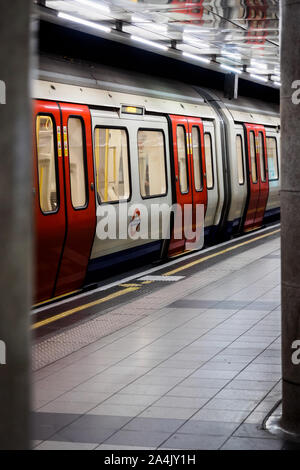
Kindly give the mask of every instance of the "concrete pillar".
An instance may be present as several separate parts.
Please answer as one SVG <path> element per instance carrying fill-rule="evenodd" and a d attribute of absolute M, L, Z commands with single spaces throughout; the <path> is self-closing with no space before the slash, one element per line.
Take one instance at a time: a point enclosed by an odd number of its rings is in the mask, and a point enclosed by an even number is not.
<path fill-rule="evenodd" d="M 282 83 L 281 94 L 281 176 L 282 180 L 281 199 L 281 226 L 282 248 L 282 344 L 283 374 L 283 413 L 280 425 L 282 432 L 300 434 L 300 352 L 299 345 L 295 342 L 300 340 L 300 90 L 296 92 L 300 87 L 300 0 L 282 0 L 281 17 L 281 79 Z"/>
<path fill-rule="evenodd" d="M 32 170 L 31 135 L 31 114 L 29 94 L 30 16 L 31 0 L 0 0 L 0 177 L 0 449 L 25 449 L 29 447 L 29 308 L 31 300 L 31 227 L 32 188 L 31 181 Z"/>

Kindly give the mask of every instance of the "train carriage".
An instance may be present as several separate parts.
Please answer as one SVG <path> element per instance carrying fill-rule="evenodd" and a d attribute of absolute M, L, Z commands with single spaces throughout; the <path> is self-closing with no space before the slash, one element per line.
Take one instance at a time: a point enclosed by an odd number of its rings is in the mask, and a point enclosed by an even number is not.
<path fill-rule="evenodd" d="M 109 205 L 114 205 L 119 223 L 134 229 L 141 204 L 150 209 L 153 204 L 180 205 L 190 204 L 194 211 L 198 204 L 203 204 L 205 215 L 205 241 L 211 243 L 258 228 L 279 215 L 280 162 L 279 147 L 279 116 L 276 107 L 250 99 L 227 101 L 217 93 L 181 83 L 98 66 L 78 64 L 45 57 L 41 59 L 39 76 L 34 85 L 34 138 L 35 160 L 34 196 L 36 227 L 36 303 L 79 290 L 90 279 L 112 267 L 140 258 L 158 259 L 184 252 L 188 243 L 187 237 L 164 239 L 161 228 L 154 239 L 136 239 L 130 236 L 102 239 L 96 235 L 101 210 Z M 122 208 L 126 202 L 136 207 L 130 220 Z M 171 215 L 168 224 L 174 230 Z"/>

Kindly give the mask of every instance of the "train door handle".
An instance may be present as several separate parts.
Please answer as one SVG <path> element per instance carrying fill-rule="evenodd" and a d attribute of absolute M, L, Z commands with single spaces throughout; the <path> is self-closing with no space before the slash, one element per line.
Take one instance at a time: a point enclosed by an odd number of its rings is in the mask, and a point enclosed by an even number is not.
<path fill-rule="evenodd" d="M 92 182 L 90 186 L 91 187 L 91 191 L 94 191 L 94 183 Z"/>

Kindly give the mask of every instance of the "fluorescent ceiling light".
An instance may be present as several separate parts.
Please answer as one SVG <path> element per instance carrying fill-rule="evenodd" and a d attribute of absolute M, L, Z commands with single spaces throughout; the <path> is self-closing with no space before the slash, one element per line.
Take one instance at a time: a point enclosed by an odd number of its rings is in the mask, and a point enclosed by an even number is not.
<path fill-rule="evenodd" d="M 188 43 L 192 45 L 195 45 L 195 47 L 200 45 L 207 46 L 207 44 L 203 41 L 197 38 L 198 37 L 191 36 L 184 34 L 183 35 L 183 41 Z"/>
<path fill-rule="evenodd" d="M 58 17 L 66 20 L 72 22 L 79 24 L 108 33 L 111 32 L 111 28 L 101 25 L 97 23 L 82 19 L 82 18 L 75 17 L 71 15 L 62 12 L 58 12 Z"/>
<path fill-rule="evenodd" d="M 281 87 L 281 82 L 275 81 L 274 80 L 274 84 L 279 87 Z"/>
<path fill-rule="evenodd" d="M 183 52 L 182 55 L 187 58 L 188 58 L 205 63 L 210 63 L 211 61 L 210 59 L 204 58 L 197 55 L 192 54 L 185 52 Z"/>
<path fill-rule="evenodd" d="M 152 22 L 149 23 L 150 28 L 157 32 L 166 33 L 168 28 L 166 24 L 160 24 Z"/>
<path fill-rule="evenodd" d="M 268 79 L 265 77 L 254 74 L 250 74 L 251 77 L 264 82 L 268 82 Z"/>
<path fill-rule="evenodd" d="M 110 13 L 111 10 L 110 10 L 109 6 L 102 4 L 96 3 L 95 1 L 89 0 L 76 0 L 76 2 L 81 4 L 84 6 L 85 6 L 99 10 L 104 13 Z"/>
<path fill-rule="evenodd" d="M 237 53 L 229 52 L 225 51 L 221 51 L 221 54 L 227 57 L 239 60 L 241 60 L 241 54 Z"/>
<path fill-rule="evenodd" d="M 139 42 L 147 45 L 152 47 L 167 51 L 168 49 L 169 48 L 161 44 L 139 37 L 140 36 L 131 35 L 131 39 L 137 42 Z"/>
<path fill-rule="evenodd" d="M 201 26 L 198 27 L 188 26 L 186 27 L 184 27 L 184 33 L 210 33 L 211 31 L 212 30 L 202 28 Z"/>
<path fill-rule="evenodd" d="M 268 74 L 268 70 L 266 68 L 265 70 L 257 68 L 247 66 L 247 71 L 248 73 L 252 73 L 258 75 L 262 75 L 260 74 L 264 75 Z"/>
<path fill-rule="evenodd" d="M 251 60 L 251 65 L 258 68 L 262 69 L 267 70 L 268 66 L 265 64 L 258 61 L 254 59 Z"/>
<path fill-rule="evenodd" d="M 141 16 L 133 14 L 131 17 L 131 21 L 134 22 L 141 22 L 145 23 L 150 21 L 149 20 Z"/>
<path fill-rule="evenodd" d="M 241 74 L 241 70 L 235 68 L 227 65 L 225 64 L 220 64 L 221 68 L 228 70 L 234 73 Z"/>

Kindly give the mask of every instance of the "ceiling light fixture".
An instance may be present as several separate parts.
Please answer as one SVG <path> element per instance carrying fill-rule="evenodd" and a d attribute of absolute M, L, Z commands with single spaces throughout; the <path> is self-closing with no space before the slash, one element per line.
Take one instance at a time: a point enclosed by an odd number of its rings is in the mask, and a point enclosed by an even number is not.
<path fill-rule="evenodd" d="M 237 69 L 233 67 L 231 67 L 225 64 L 220 64 L 220 67 L 227 70 L 232 72 L 235 73 L 240 74 L 242 73 L 241 70 Z"/>
<path fill-rule="evenodd" d="M 110 7 L 106 5 L 97 3 L 95 1 L 87 0 L 76 0 L 76 2 L 81 4 L 84 6 L 90 7 L 98 10 L 104 13 L 110 13 Z"/>
<path fill-rule="evenodd" d="M 168 47 L 158 43 L 142 38 L 138 36 L 132 35 L 131 34 L 131 39 L 134 41 L 142 43 L 152 47 L 166 51 L 168 50 Z"/>
<path fill-rule="evenodd" d="M 254 74 L 250 74 L 250 78 L 251 77 L 257 80 L 265 82 L 268 82 L 268 79 L 265 77 Z"/>
<path fill-rule="evenodd" d="M 187 58 L 193 59 L 194 60 L 199 61 L 203 63 L 207 63 L 207 64 L 211 63 L 211 60 L 206 58 L 185 52 L 183 52 L 182 55 Z"/>
<path fill-rule="evenodd" d="M 251 59 L 251 65 L 254 67 L 261 69 L 267 70 L 268 66 L 265 64 L 258 61 L 254 59 Z"/>
<path fill-rule="evenodd" d="M 83 18 L 75 17 L 73 16 L 62 12 L 58 12 L 58 17 L 66 20 L 72 22 L 86 26 L 90 28 L 96 29 L 107 33 L 111 32 L 111 28 L 101 25 L 97 23 L 82 19 Z"/>

